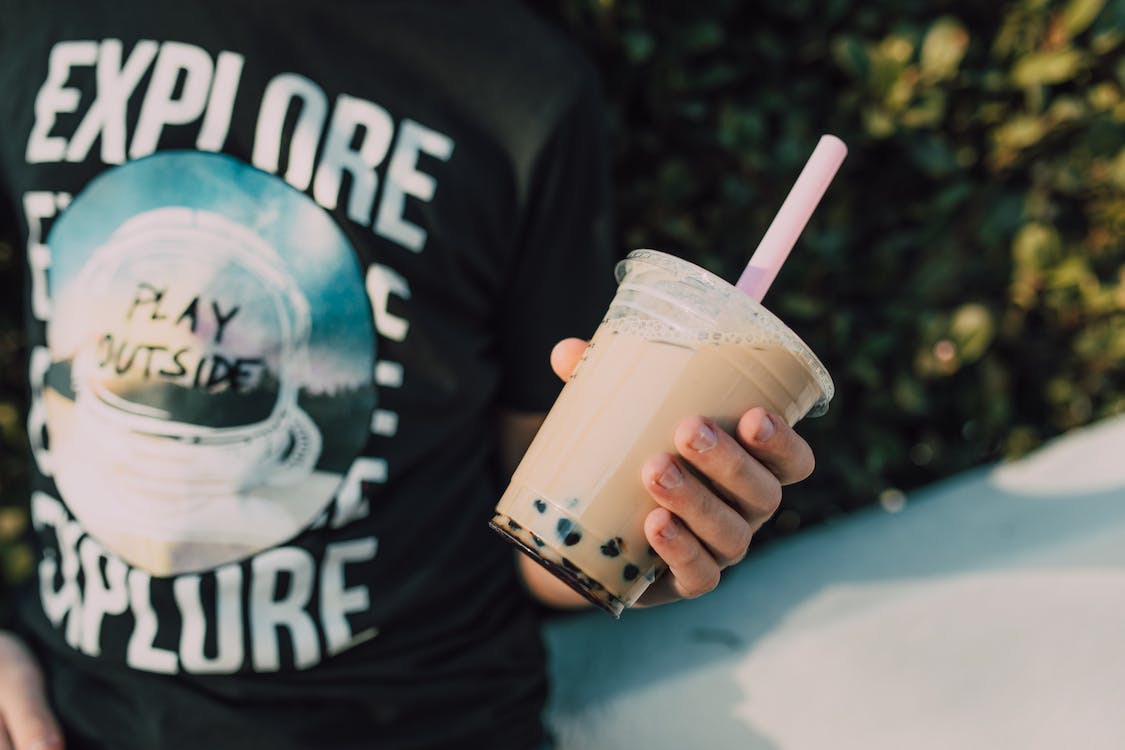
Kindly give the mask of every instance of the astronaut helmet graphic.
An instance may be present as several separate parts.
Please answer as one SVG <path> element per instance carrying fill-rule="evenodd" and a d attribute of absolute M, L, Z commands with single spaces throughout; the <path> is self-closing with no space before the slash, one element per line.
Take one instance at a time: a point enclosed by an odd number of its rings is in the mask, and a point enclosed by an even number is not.
<path fill-rule="evenodd" d="M 364 270 L 347 235 L 328 211 L 281 179 L 229 155 L 168 150 L 104 171 L 71 199 L 50 226 L 46 240 L 50 264 L 46 351 L 37 351 L 42 429 L 34 433 L 45 449 L 35 455 L 64 505 L 84 532 L 127 563 L 159 576 L 207 570 L 242 560 L 300 536 L 329 512 L 351 465 L 366 448 L 377 398 L 373 376 L 377 343 Z"/>
<path fill-rule="evenodd" d="M 312 471 L 321 450 L 320 431 L 296 400 L 308 360 L 309 305 L 274 249 L 253 231 L 211 211 L 180 207 L 149 210 L 123 223 L 93 255 L 80 278 L 87 298 L 81 326 L 68 321 L 53 331 L 87 331 L 74 353 L 72 383 L 75 395 L 75 429 L 90 431 L 90 442 L 131 462 L 135 481 L 154 484 L 149 490 L 167 492 L 173 488 L 192 493 L 243 492 L 263 484 L 282 485 L 298 481 Z"/>
<path fill-rule="evenodd" d="M 57 485 L 68 507 L 89 532 L 129 562 L 161 575 L 200 569 L 236 559 L 295 534 L 330 494 L 337 477 L 314 472 L 324 443 L 320 429 L 297 401 L 309 360 L 310 311 L 308 301 L 275 250 L 257 233 L 214 212 L 185 207 L 160 207 L 127 219 L 93 252 L 56 310 L 47 334 L 52 355 L 70 363 L 71 405 L 59 398 L 47 402 Z"/>

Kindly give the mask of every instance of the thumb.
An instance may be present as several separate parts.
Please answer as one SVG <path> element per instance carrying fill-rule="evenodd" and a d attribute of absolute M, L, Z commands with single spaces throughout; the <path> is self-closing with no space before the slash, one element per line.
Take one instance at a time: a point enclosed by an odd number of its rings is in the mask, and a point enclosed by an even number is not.
<path fill-rule="evenodd" d="M 565 381 L 569 379 L 578 365 L 588 346 L 588 342 L 578 338 L 568 338 L 558 342 L 554 347 L 551 353 L 550 358 L 552 368 L 558 377 Z"/>
<path fill-rule="evenodd" d="M 22 643 L 10 635 L 0 633 L 0 719 L 15 750 L 62 750 L 64 746 L 61 729 L 46 700 L 41 672 L 33 657 Z"/>

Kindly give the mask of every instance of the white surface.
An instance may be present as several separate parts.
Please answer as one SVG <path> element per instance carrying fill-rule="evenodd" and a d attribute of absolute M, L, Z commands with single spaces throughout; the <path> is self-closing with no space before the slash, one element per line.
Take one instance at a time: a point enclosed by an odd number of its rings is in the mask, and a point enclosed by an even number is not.
<path fill-rule="evenodd" d="M 562 750 L 593 750 L 687 748 L 702 750 L 954 748 L 1125 748 L 1125 418 L 1117 418 L 1068 436 L 1020 462 L 969 473 L 909 496 L 901 513 L 873 509 L 774 544 L 730 572 L 718 590 L 702 599 L 647 611 L 627 611 L 619 622 L 598 611 L 559 619 L 547 627 L 555 688 L 549 713 Z"/>

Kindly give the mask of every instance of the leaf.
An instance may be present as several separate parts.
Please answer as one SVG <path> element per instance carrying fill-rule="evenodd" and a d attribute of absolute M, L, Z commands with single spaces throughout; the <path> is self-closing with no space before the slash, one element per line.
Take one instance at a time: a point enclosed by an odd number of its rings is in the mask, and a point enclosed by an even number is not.
<path fill-rule="evenodd" d="M 1006 149 L 1021 150 L 1039 142 L 1046 133 L 1048 129 L 1047 123 L 1041 118 L 1027 115 L 1019 115 L 1010 119 L 994 131 L 994 137 L 998 146 Z"/>
<path fill-rule="evenodd" d="M 895 133 L 896 127 L 894 120 L 883 109 L 876 107 L 868 107 L 863 110 L 862 114 L 863 122 L 866 132 L 874 138 L 879 139 L 888 137 Z"/>
<path fill-rule="evenodd" d="M 912 91 L 914 80 L 903 81 L 904 72 L 909 68 L 910 57 L 913 53 L 913 47 L 909 40 L 901 36 L 891 36 L 884 40 L 869 53 L 871 64 L 868 74 L 868 82 L 872 89 L 885 99 L 890 99 L 896 92 L 901 99 L 903 88 Z"/>
<path fill-rule="evenodd" d="M 827 303 L 818 298 L 806 294 L 796 293 L 791 293 L 783 296 L 780 304 L 785 310 L 787 317 L 798 319 L 813 319 L 823 315 Z"/>
<path fill-rule="evenodd" d="M 622 42 L 627 59 L 634 64 L 645 62 L 651 58 L 656 46 L 655 41 L 650 33 L 640 30 L 628 30 L 622 34 Z"/>
<path fill-rule="evenodd" d="M 941 190 L 935 198 L 932 204 L 936 215 L 946 215 L 957 209 L 973 196 L 974 186 L 968 180 L 962 180 L 951 184 Z"/>
<path fill-rule="evenodd" d="M 1125 190 L 1125 149 L 1123 147 L 1109 165 L 1109 178 L 1120 190 Z"/>
<path fill-rule="evenodd" d="M 1075 97 L 1061 96 L 1054 100 L 1046 113 L 1053 125 L 1082 120 L 1086 114 L 1086 107 L 1083 101 Z"/>
<path fill-rule="evenodd" d="M 958 347 L 958 353 L 962 361 L 967 363 L 975 361 L 983 355 L 993 340 L 996 332 L 996 324 L 990 311 L 984 305 L 973 303 L 963 305 L 955 311 L 951 323 L 950 332 Z"/>
<path fill-rule="evenodd" d="M 1077 289 L 1081 292 L 1090 293 L 1096 291 L 1099 286 L 1097 277 L 1092 270 L 1087 259 L 1080 257 L 1069 257 L 1064 260 L 1053 269 L 1048 280 L 1050 287 L 1055 290 Z"/>
<path fill-rule="evenodd" d="M 1062 243 L 1058 231 L 1051 225 L 1034 222 L 1023 225 L 1017 233 L 1012 244 L 1012 255 L 1016 268 L 1027 271 L 1042 271 L 1057 263 L 1061 255 Z"/>
<path fill-rule="evenodd" d="M 923 173 L 931 177 L 944 177 L 956 172 L 958 168 L 955 155 L 948 143 L 944 139 L 937 137 L 926 137 L 910 142 L 910 157 Z"/>
<path fill-rule="evenodd" d="M 743 73 L 739 68 L 723 63 L 717 63 L 706 67 L 692 77 L 691 84 L 693 90 L 702 90 L 719 89 L 737 80 Z"/>
<path fill-rule="evenodd" d="M 865 79 L 867 75 L 870 64 L 868 53 L 863 43 L 853 36 L 847 35 L 840 35 L 835 38 L 831 45 L 831 55 L 838 67 L 856 79 Z"/>
<path fill-rule="evenodd" d="M 856 357 L 847 366 L 846 370 L 848 375 L 863 385 L 868 388 L 877 388 L 880 384 L 882 377 L 880 368 L 874 363 L 864 358 Z"/>
<path fill-rule="evenodd" d="M 0 434 L 7 436 L 17 436 L 21 434 L 22 426 L 20 420 L 20 414 L 16 404 L 4 400 L 0 402 Z"/>
<path fill-rule="evenodd" d="M 946 17 L 935 22 L 926 33 L 921 50 L 921 67 L 923 76 L 932 80 L 941 80 L 953 77 L 957 72 L 961 62 L 968 48 L 970 36 L 964 27 L 956 19 Z"/>
<path fill-rule="evenodd" d="M 900 374 L 895 380 L 892 394 L 896 405 L 907 414 L 920 415 L 925 413 L 927 405 L 926 394 L 920 382 L 906 374 Z"/>
<path fill-rule="evenodd" d="M 909 62 L 914 52 L 914 43 L 911 38 L 903 34 L 896 33 L 888 36 L 879 43 L 876 48 L 876 55 L 893 62 L 899 67 L 904 66 Z"/>
<path fill-rule="evenodd" d="M 760 110 L 747 107 L 725 106 L 720 109 L 717 124 L 717 140 L 719 144 L 730 151 L 749 150 L 760 146 L 761 141 L 766 131 L 766 124 L 764 115 Z"/>
<path fill-rule="evenodd" d="M 1087 91 L 1086 99 L 1092 109 L 1098 112 L 1111 112 L 1121 101 L 1121 94 L 1117 86 L 1108 81 L 1104 81 L 1093 86 Z"/>
<path fill-rule="evenodd" d="M 1071 36 L 1079 34 L 1090 26 L 1105 7 L 1105 0 L 1071 0 L 1061 13 L 1061 20 L 1064 27 Z"/>
<path fill-rule="evenodd" d="M 1019 60 L 1012 69 L 1011 77 L 1014 83 L 1023 88 L 1061 83 L 1070 80 L 1077 74 L 1084 64 L 1083 55 L 1073 48 L 1066 47 L 1059 49 L 1033 53 Z"/>
<path fill-rule="evenodd" d="M 706 19 L 692 25 L 683 32 L 681 39 L 684 46 L 687 50 L 697 53 L 703 52 L 717 48 L 722 44 L 725 35 L 722 26 L 712 19 Z"/>

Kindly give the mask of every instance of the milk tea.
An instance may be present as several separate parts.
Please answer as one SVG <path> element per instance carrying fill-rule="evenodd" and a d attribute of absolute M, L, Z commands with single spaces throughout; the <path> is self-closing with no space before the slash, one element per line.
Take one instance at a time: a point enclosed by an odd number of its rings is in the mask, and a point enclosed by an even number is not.
<path fill-rule="evenodd" d="M 657 506 L 643 487 L 639 468 L 651 454 L 674 451 L 672 436 L 677 422 L 691 415 L 708 416 L 730 431 L 741 415 L 752 406 L 766 406 L 793 424 L 812 410 L 822 410 L 831 396 L 831 380 L 815 357 L 783 324 L 739 291 L 700 268 L 654 251 L 637 251 L 619 266 L 620 287 L 608 314 L 515 473 L 496 510 L 491 526 L 589 599 L 616 616 L 635 601 L 665 568 L 642 533 L 645 516 Z"/>

